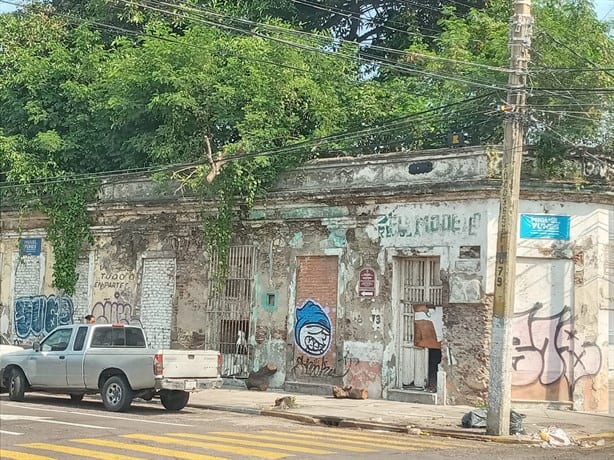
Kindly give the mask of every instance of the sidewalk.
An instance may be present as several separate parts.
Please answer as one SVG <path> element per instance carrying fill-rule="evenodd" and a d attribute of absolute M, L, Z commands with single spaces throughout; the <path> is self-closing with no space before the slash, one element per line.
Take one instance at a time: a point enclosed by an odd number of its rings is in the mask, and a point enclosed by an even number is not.
<path fill-rule="evenodd" d="M 304 423 L 401 432 L 416 434 L 487 440 L 501 442 L 544 442 L 539 439 L 539 431 L 554 426 L 563 430 L 571 440 L 579 442 L 586 441 L 595 442 L 601 439 L 614 440 L 614 416 L 609 415 L 550 409 L 532 406 L 511 407 L 516 411 L 525 415 L 524 422 L 525 435 L 498 436 L 487 436 L 484 428 L 463 428 L 461 424 L 462 415 L 475 408 L 467 406 L 444 406 L 420 404 L 373 399 L 362 400 L 348 399 L 336 399 L 332 397 L 270 390 L 263 392 L 231 387 L 193 393 L 190 398 L 189 405 L 200 408 L 286 418 Z M 274 408 L 276 399 L 291 395 L 295 397 L 295 407 L 283 409 Z"/>

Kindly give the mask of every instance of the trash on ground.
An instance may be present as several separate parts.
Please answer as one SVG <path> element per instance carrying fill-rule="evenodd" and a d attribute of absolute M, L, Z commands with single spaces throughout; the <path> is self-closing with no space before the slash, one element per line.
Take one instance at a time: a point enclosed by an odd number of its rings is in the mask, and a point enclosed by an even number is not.
<path fill-rule="evenodd" d="M 555 426 L 551 426 L 546 429 L 541 430 L 539 434 L 540 438 L 551 446 L 568 446 L 572 444 L 571 441 L 567 435 L 564 430 Z"/>
<path fill-rule="evenodd" d="M 487 425 L 487 413 L 486 409 L 475 409 L 465 414 L 462 418 L 461 422 L 463 427 L 468 428 L 485 428 Z M 524 415 L 512 410 L 510 413 L 510 426 L 509 430 L 510 434 L 525 434 L 523 423 Z"/>
<path fill-rule="evenodd" d="M 332 391 L 334 398 L 342 398 L 359 399 L 363 399 L 363 400 L 368 398 L 368 390 L 365 388 L 354 388 L 351 386 L 340 387 L 335 385 L 332 387 Z"/>
<path fill-rule="evenodd" d="M 268 389 L 270 377 L 277 372 L 277 367 L 273 364 L 269 363 L 254 372 L 250 372 L 246 381 L 246 387 L 250 390 L 266 391 Z"/>

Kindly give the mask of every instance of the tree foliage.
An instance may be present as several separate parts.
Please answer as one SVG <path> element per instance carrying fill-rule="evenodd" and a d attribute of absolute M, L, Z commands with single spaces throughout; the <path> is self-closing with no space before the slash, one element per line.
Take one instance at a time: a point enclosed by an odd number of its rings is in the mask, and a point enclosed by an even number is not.
<path fill-rule="evenodd" d="M 86 1 L 54 0 L 0 16 L 0 179 L 14 197 L 35 199 L 63 229 L 81 242 L 87 241 L 78 213 L 66 212 L 52 203 L 55 195 L 85 212 L 86 190 L 71 196 L 75 177 L 86 179 L 99 172 L 160 169 L 167 164 L 174 177 L 218 203 L 217 218 L 205 223 L 210 246 L 229 243 L 235 209 L 248 205 L 284 171 L 316 156 L 359 155 L 395 150 L 445 146 L 446 133 L 462 129 L 471 133 L 473 144 L 502 141 L 500 104 L 506 99 L 510 2 L 499 0 L 430 1 L 284 0 L 247 1 L 243 0 L 92 0 Z M 534 3 L 535 27 L 531 53 L 528 142 L 535 144 L 547 164 L 582 147 L 612 152 L 612 73 L 614 49 L 604 24 L 597 21 L 589 0 L 538 0 Z M 65 259 L 72 265 L 76 249 L 67 247 Z M 61 284 L 70 290 L 71 278 Z"/>

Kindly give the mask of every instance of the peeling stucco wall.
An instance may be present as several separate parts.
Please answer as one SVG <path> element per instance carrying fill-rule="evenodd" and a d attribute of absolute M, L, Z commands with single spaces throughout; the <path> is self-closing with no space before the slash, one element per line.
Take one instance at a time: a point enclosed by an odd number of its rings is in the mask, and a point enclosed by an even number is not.
<path fill-rule="evenodd" d="M 386 397 L 389 390 L 399 388 L 403 362 L 400 347 L 402 323 L 398 292 L 398 259 L 409 257 L 430 257 L 438 259 L 442 286 L 443 333 L 440 372 L 448 403 L 479 404 L 486 400 L 498 210 L 498 184 L 493 178 L 493 159 L 480 148 L 382 155 L 365 158 L 320 160 L 283 176 L 277 188 L 252 208 L 236 227 L 232 243 L 254 247 L 256 256 L 248 342 L 252 355 L 249 371 L 272 362 L 278 369 L 269 382 L 273 389 L 295 379 L 297 310 L 304 306 L 303 288 L 297 284 L 300 257 L 334 257 L 337 262 L 334 284 L 337 293 L 332 328 L 333 360 L 327 361 L 326 378 L 319 379 L 317 368 L 307 381 L 366 387 L 371 398 Z M 206 322 L 209 297 L 209 256 L 203 251 L 201 205 L 190 197 L 178 198 L 145 179 L 106 182 L 93 209 L 95 243 L 77 264 L 80 277 L 76 295 L 63 302 L 51 286 L 53 255 L 44 238 L 45 221 L 38 215 L 23 224 L 22 235 L 42 238 L 42 255 L 15 278 L 15 255 L 18 246 L 17 213 L 4 211 L 0 235 L 0 331 L 17 340 L 16 297 L 38 297 L 51 305 L 49 320 L 80 322 L 86 313 L 93 313 L 101 321 L 139 322 L 151 333 L 156 345 L 180 348 L 205 348 L 210 330 L 218 325 Z M 577 410 L 604 410 L 607 404 L 608 309 L 613 308 L 612 279 L 608 272 L 614 223 L 614 200 L 607 188 L 583 191 L 554 184 L 528 182 L 519 206 L 522 213 L 571 216 L 570 240 L 519 239 L 519 263 L 538 268 L 548 283 L 546 273 L 558 273 L 549 287 L 522 285 L 519 295 L 515 358 L 524 357 L 532 382 L 514 387 L 519 397 L 537 399 L 548 392 L 568 396 Z M 532 327 L 561 312 L 568 306 L 570 328 L 560 328 L 573 334 L 592 358 L 590 374 L 556 377 L 553 369 L 542 370 L 544 361 L 556 365 L 560 336 L 540 336 Z M 553 349 L 550 356 L 520 345 L 530 336 L 546 338 Z M 528 321 L 527 310 L 539 303 L 544 306 L 543 315 Z M 596 169 L 602 182 L 610 169 Z M 568 292 L 569 304 L 557 293 Z"/>

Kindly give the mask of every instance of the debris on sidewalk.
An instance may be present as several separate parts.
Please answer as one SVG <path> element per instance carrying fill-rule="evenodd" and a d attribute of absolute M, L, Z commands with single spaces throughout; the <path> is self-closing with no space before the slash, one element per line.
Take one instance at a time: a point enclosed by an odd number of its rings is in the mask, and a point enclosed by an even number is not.
<path fill-rule="evenodd" d="M 541 439 L 551 446 L 570 446 L 572 443 L 567 435 L 564 430 L 555 426 L 551 426 L 546 429 L 539 432 L 540 439 Z"/>
<path fill-rule="evenodd" d="M 486 428 L 487 424 L 487 413 L 486 409 L 476 409 L 467 413 L 462 417 L 461 422 L 462 426 L 466 428 Z M 510 413 L 510 424 L 509 431 L 511 435 L 520 434 L 524 434 L 526 433 L 523 426 L 524 415 L 512 410 Z"/>
<path fill-rule="evenodd" d="M 246 387 L 250 390 L 266 391 L 268 389 L 269 381 L 270 377 L 277 372 L 277 367 L 273 364 L 269 363 L 254 372 L 251 372 L 246 380 Z"/>
<path fill-rule="evenodd" d="M 342 387 L 336 386 L 336 385 L 332 387 L 332 392 L 334 397 L 337 398 L 364 399 L 363 400 L 368 398 L 368 390 L 365 388 L 360 389 L 358 388 L 354 388 L 350 386 Z"/>
<path fill-rule="evenodd" d="M 275 401 L 274 409 L 284 410 L 297 407 L 296 401 L 296 397 L 293 395 L 289 396 L 285 396 L 277 399 Z"/>

